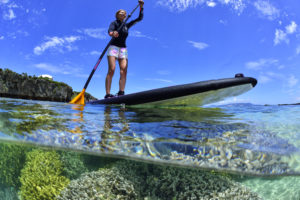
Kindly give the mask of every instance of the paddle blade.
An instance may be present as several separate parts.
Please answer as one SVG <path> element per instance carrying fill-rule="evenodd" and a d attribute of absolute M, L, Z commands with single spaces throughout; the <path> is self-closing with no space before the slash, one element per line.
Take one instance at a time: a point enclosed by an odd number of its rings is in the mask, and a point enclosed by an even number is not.
<path fill-rule="evenodd" d="M 85 90 L 84 88 L 74 99 L 69 102 L 70 103 L 75 104 L 79 104 L 84 105 L 85 104 L 84 100 L 84 96 Z"/>

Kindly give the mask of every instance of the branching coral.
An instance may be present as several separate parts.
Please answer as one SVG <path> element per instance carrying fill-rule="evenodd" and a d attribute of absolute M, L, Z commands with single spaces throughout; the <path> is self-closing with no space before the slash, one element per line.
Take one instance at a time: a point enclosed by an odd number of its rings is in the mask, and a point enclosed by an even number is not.
<path fill-rule="evenodd" d="M 52 151 L 33 150 L 26 155 L 26 162 L 25 166 L 22 170 L 20 179 L 21 183 L 21 187 L 20 194 L 23 200 L 54 200 L 55 198 L 65 186 L 69 184 L 69 179 L 61 175 L 62 173 L 62 164 L 59 156 L 56 152 Z"/>
<path fill-rule="evenodd" d="M 20 175 L 21 170 L 23 167 L 25 159 L 25 154 L 29 149 L 29 147 L 21 146 L 23 145 L 14 144 L 10 144 L 0 143 L 0 184 L 2 184 L 9 187 L 19 187 L 20 183 L 18 178 Z"/>
<path fill-rule="evenodd" d="M 172 167 L 160 166 L 130 161 L 121 161 L 116 163 L 112 168 L 108 169 L 103 168 L 98 171 L 85 174 L 78 179 L 71 182 L 69 186 L 61 193 L 58 199 L 61 200 L 76 199 L 80 200 L 109 199 L 169 199 L 183 200 L 200 199 L 217 199 L 221 200 L 232 199 L 238 199 L 242 200 L 251 199 L 255 200 L 260 199 L 257 194 L 252 192 L 244 187 L 225 176 L 216 175 L 211 173 L 193 169 L 188 169 Z"/>
<path fill-rule="evenodd" d="M 79 179 L 71 181 L 68 187 L 64 189 L 61 193 L 57 198 L 59 200 L 110 200 L 133 200 L 137 199 L 137 194 L 134 189 L 133 185 L 130 181 L 125 179 L 119 172 L 116 168 L 108 169 L 103 168 L 98 171 L 83 174 Z"/>
<path fill-rule="evenodd" d="M 63 166 L 63 174 L 68 178 L 72 180 L 77 178 L 83 173 L 88 171 L 84 164 L 83 160 L 81 155 L 77 153 L 64 151 L 61 151 L 60 153 Z"/>
<path fill-rule="evenodd" d="M 151 196 L 159 197 L 157 198 L 162 199 L 175 199 L 179 200 L 198 199 L 220 199 L 218 200 L 235 199 L 243 200 L 250 199 L 261 199 L 256 193 L 252 192 L 248 189 L 224 176 L 216 175 L 209 172 L 206 172 L 194 169 L 190 169 L 170 167 L 157 167 L 161 169 L 155 171 L 161 173 L 154 174 L 147 179 L 147 183 L 151 189 L 150 192 Z"/>

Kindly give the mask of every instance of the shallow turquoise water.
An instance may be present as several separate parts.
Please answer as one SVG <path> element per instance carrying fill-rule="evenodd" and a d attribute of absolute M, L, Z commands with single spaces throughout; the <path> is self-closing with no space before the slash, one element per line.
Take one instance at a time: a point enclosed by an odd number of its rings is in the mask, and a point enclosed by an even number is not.
<path fill-rule="evenodd" d="M 222 106 L 213 106 L 202 108 L 172 107 L 166 108 L 138 108 L 96 105 L 79 106 L 61 103 L 21 100 L 0 98 L 0 135 L 2 143 L 19 144 L 26 144 L 30 146 L 47 147 L 52 149 L 68 151 L 75 151 L 82 154 L 111 158 L 118 158 L 168 166 L 182 166 L 189 169 L 194 168 L 201 171 L 208 171 L 213 170 L 218 173 L 228 173 L 234 180 L 243 184 L 258 194 L 262 199 L 300 199 L 300 184 L 298 176 L 300 172 L 300 106 L 266 106 L 246 104 L 234 104 Z M 278 188 L 279 184 L 284 186 Z"/>

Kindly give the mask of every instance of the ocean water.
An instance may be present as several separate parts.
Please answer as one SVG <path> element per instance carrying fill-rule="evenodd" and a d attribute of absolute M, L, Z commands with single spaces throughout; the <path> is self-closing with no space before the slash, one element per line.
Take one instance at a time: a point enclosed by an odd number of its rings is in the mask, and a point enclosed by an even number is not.
<path fill-rule="evenodd" d="M 194 108 L 188 107 L 139 108 L 119 106 L 89 105 L 83 106 L 52 102 L 23 100 L 0 98 L 0 199 L 163 199 L 291 199 L 300 200 L 300 106 L 269 106 L 246 104 L 235 104 Z"/>

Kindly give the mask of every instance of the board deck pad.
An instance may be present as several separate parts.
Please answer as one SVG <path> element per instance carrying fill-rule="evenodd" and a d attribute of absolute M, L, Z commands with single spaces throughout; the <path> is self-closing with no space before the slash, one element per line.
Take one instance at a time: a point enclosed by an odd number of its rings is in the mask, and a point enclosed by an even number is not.
<path fill-rule="evenodd" d="M 239 77 L 235 78 L 231 78 L 203 81 L 187 84 L 166 87 L 144 91 L 111 98 L 104 99 L 92 101 L 88 102 L 88 104 L 117 104 L 151 106 L 200 106 L 217 102 L 224 100 L 226 98 L 236 96 L 246 92 L 250 90 L 256 86 L 257 80 L 253 78 L 249 77 Z"/>

